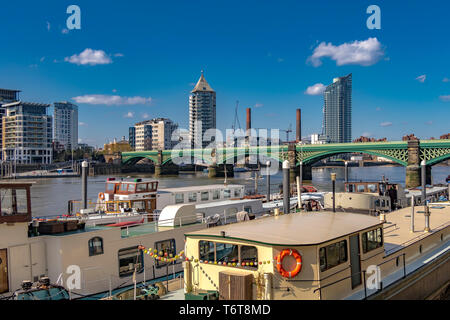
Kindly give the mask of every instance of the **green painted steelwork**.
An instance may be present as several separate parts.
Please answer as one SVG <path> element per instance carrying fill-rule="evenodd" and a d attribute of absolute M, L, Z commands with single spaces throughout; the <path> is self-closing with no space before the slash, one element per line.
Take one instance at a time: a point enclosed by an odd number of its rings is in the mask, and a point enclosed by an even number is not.
<path fill-rule="evenodd" d="M 301 160 L 306 165 L 311 164 L 325 158 L 342 153 L 362 153 L 384 157 L 404 166 L 408 165 L 408 141 L 394 141 L 392 142 L 350 143 L 334 144 L 296 145 L 296 164 L 299 165 Z M 289 153 L 287 144 L 279 146 L 241 147 L 234 148 L 202 149 L 166 150 L 161 151 L 161 164 L 163 165 L 169 162 L 176 157 L 192 157 L 195 159 L 201 160 L 207 165 L 229 163 L 234 162 L 236 158 L 252 155 L 263 155 L 281 162 L 287 159 Z M 427 165 L 433 165 L 450 158 L 450 140 L 422 140 L 420 143 L 420 160 L 426 160 Z M 146 158 L 152 160 L 156 165 L 160 163 L 159 159 L 160 155 L 156 149 L 149 151 L 126 152 L 122 153 L 122 163 L 126 164 L 141 159 Z"/>

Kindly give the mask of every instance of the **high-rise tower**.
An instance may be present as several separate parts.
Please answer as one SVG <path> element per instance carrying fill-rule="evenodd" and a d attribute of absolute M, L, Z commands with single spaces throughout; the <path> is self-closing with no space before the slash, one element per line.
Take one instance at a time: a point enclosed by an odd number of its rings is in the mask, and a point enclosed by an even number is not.
<path fill-rule="evenodd" d="M 334 78 L 333 83 L 326 87 L 324 94 L 323 127 L 323 133 L 327 138 L 330 143 L 347 143 L 352 141 L 352 121 L 351 117 L 352 113 L 352 73 L 344 77 Z"/>
<path fill-rule="evenodd" d="M 194 148 L 205 148 L 212 141 L 203 141 L 204 133 L 209 129 L 216 129 L 216 93 L 207 82 L 202 71 L 201 76 L 193 90 L 191 92 L 189 99 L 189 133 L 191 145 Z"/>

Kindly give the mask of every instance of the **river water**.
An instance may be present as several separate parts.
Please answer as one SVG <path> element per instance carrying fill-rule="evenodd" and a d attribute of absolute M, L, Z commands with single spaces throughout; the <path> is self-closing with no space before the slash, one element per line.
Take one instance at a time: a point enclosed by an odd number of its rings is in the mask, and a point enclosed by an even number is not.
<path fill-rule="evenodd" d="M 67 214 L 68 200 L 81 200 L 81 178 L 52 178 L 46 179 L 26 180 L 34 182 L 31 190 L 32 200 L 31 198 L 33 216 L 49 216 Z M 379 181 L 383 175 L 391 182 L 405 184 L 405 167 L 389 166 L 381 167 L 349 167 L 349 181 Z M 165 188 L 212 184 L 223 184 L 224 178 L 209 179 L 205 173 L 196 172 L 198 173 L 181 173 L 177 176 L 159 178 L 159 188 Z M 343 191 L 344 171 L 343 167 L 336 168 L 314 168 L 312 184 L 320 191 L 331 191 L 330 173 L 337 172 L 337 180 L 336 187 L 337 191 Z M 99 192 L 103 192 L 105 188 L 105 183 L 107 176 L 88 177 L 88 199 L 95 201 Z M 246 190 L 254 191 L 253 171 L 252 172 L 236 173 L 234 178 L 228 178 L 228 183 L 238 184 L 242 184 L 246 185 Z M 450 173 L 450 166 L 435 166 L 432 170 L 432 178 L 434 184 L 445 183 L 445 179 Z M 282 176 L 281 171 L 277 174 L 271 176 L 271 192 L 278 192 L 280 184 L 282 183 Z M 258 181 L 258 192 L 262 194 L 266 193 L 266 176 Z M 142 175 L 131 175 L 130 177 L 152 178 L 152 175 L 140 174 Z M 126 178 L 129 175 L 118 175 L 117 177 L 122 177 Z"/>

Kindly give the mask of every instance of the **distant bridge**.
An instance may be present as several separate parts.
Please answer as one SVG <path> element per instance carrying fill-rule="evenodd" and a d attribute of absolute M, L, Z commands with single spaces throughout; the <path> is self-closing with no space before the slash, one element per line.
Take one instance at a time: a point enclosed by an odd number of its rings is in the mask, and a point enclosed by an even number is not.
<path fill-rule="evenodd" d="M 406 186 L 420 186 L 420 163 L 424 159 L 428 168 L 443 161 L 450 159 L 450 140 L 414 140 L 410 141 L 379 142 L 303 145 L 257 146 L 205 149 L 158 150 L 127 152 L 122 153 L 122 164 L 132 164 L 144 159 L 150 159 L 156 166 L 161 167 L 169 163 L 173 163 L 174 158 L 187 157 L 209 166 L 214 166 L 225 164 L 236 163 L 249 156 L 256 156 L 269 158 L 281 162 L 288 159 L 292 168 L 299 166 L 301 161 L 306 170 L 314 163 L 326 158 L 343 153 L 363 153 L 386 158 L 407 167 L 406 180 Z"/>

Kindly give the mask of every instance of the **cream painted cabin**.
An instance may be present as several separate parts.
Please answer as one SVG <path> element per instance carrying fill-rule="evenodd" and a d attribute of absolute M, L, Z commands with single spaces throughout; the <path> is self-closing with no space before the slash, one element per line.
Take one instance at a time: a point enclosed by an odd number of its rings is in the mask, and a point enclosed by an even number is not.
<path fill-rule="evenodd" d="M 413 233 L 408 228 L 411 220 L 405 216 L 409 208 L 387 214 L 387 222 L 383 223 L 377 218 L 361 214 L 324 212 L 316 213 L 300 213 L 264 218 L 233 225 L 215 227 L 186 234 L 186 254 L 190 261 L 185 263 L 185 299 L 193 299 L 208 292 L 218 295 L 220 299 L 298 300 L 309 299 L 361 299 L 377 293 L 377 288 L 365 288 L 365 278 L 373 274 L 369 266 L 379 266 L 383 286 L 388 286 L 399 282 L 403 277 L 407 280 L 416 272 L 421 272 L 421 267 L 432 263 L 443 256 L 449 256 L 449 224 L 450 206 L 445 209 L 432 209 L 431 232 L 424 233 L 423 215 L 416 218 L 416 229 Z M 296 250 L 301 256 L 301 271 L 293 277 L 283 277 L 277 269 L 276 258 L 284 250 Z M 450 280 L 449 263 L 444 263 L 438 274 L 420 285 L 429 285 L 427 293 L 418 289 L 409 293 L 412 298 L 426 294 Z M 240 265 L 245 258 L 247 262 L 250 251 L 254 253 L 253 259 L 257 261 L 257 267 L 251 266 L 218 265 L 225 257 L 235 259 Z M 292 256 L 288 256 L 282 262 L 283 268 L 289 271 L 295 269 L 296 263 Z M 224 252 L 222 248 L 236 246 L 234 253 Z"/>

